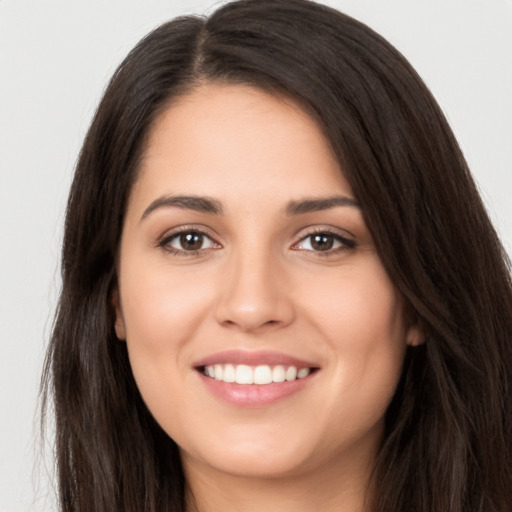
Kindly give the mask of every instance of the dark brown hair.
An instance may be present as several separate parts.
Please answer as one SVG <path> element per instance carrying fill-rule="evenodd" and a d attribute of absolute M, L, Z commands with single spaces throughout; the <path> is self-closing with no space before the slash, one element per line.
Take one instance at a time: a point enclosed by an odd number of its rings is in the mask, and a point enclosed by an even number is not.
<path fill-rule="evenodd" d="M 386 417 L 386 433 L 373 475 L 377 490 L 371 512 L 509 512 L 512 505 L 512 426 L 510 394 L 512 367 L 512 288 L 508 261 L 483 206 L 458 145 L 435 100 L 406 60 L 374 31 L 344 14 L 306 0 L 252 0 L 228 3 L 207 18 L 185 17 L 166 23 L 144 38 L 120 65 L 104 94 L 82 148 L 69 198 L 62 256 L 62 290 L 44 375 L 44 404 L 52 393 L 56 420 L 56 443 L 61 509 L 67 512 L 146 512 L 184 511 L 185 482 L 176 445 L 155 422 L 140 397 L 131 372 L 125 344 L 116 340 L 110 297 L 116 282 L 115 262 L 127 199 L 136 176 L 144 141 L 155 117 L 171 100 L 208 81 L 248 84 L 293 98 L 320 124 L 360 205 L 386 270 L 428 338 L 423 346 L 407 349 L 403 375 Z"/>

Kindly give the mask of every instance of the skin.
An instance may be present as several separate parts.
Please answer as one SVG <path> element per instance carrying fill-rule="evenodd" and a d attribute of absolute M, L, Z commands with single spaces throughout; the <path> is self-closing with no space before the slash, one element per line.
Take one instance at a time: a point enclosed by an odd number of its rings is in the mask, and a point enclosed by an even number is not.
<path fill-rule="evenodd" d="M 149 135 L 139 176 L 131 192 L 123 229 L 118 270 L 119 288 L 113 299 L 116 312 L 116 334 L 126 342 L 134 375 L 146 404 L 160 425 L 179 445 L 189 489 L 189 510 L 285 511 L 362 511 L 369 491 L 369 474 L 382 438 L 384 414 L 398 382 L 406 346 L 422 342 L 419 330 L 405 321 L 403 302 L 385 272 L 352 191 L 318 126 L 293 101 L 241 85 L 204 84 L 171 104 L 157 119 Z M 231 348 L 248 352 L 275 351 L 311 362 L 318 368 L 297 393 L 262 408 L 230 404 L 211 393 L 193 364 L 202 358 Z M 165 205 L 169 196 L 206 197 L 217 202 L 223 213 L 201 212 L 186 205 Z M 290 212 L 290 203 L 335 196 L 351 199 L 343 205 L 317 206 L 315 211 Z M 176 229 L 205 233 L 198 251 L 182 245 Z M 319 250 L 310 235 L 324 232 L 328 250 Z"/>

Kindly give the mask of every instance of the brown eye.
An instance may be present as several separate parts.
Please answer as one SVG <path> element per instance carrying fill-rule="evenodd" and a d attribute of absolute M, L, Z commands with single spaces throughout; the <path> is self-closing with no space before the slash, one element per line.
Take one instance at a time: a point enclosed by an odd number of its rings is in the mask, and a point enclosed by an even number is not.
<path fill-rule="evenodd" d="M 326 251 L 332 249 L 334 245 L 334 238 L 332 235 L 324 234 L 311 235 L 311 246 L 313 250 L 318 251 Z"/>
<path fill-rule="evenodd" d="M 192 232 L 188 233 L 184 233 L 179 236 L 179 241 L 182 249 L 186 251 L 195 251 L 201 249 L 203 245 L 203 241 L 204 237 L 201 233 Z"/>
<path fill-rule="evenodd" d="M 184 254 L 189 253 L 193 253 L 204 250 L 209 249 L 219 248 L 219 245 L 215 242 L 207 235 L 199 231 L 189 230 L 191 231 L 184 231 L 169 235 L 162 240 L 159 245 L 170 252 L 175 253 L 180 253 Z"/>
<path fill-rule="evenodd" d="M 316 232 L 303 237 L 298 243 L 293 246 L 293 249 L 318 253 L 334 254 L 340 251 L 354 249 L 356 245 L 355 241 L 344 236 L 327 231 L 325 232 Z"/>

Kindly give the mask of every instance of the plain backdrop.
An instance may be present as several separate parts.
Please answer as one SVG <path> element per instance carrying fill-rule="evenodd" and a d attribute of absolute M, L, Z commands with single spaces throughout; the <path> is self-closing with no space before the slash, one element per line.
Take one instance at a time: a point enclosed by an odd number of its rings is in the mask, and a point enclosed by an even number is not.
<path fill-rule="evenodd" d="M 55 510 L 51 445 L 47 445 L 44 457 L 38 431 L 37 408 L 40 373 L 59 288 L 59 254 L 66 197 L 80 145 L 107 80 L 126 53 L 153 27 L 181 13 L 208 13 L 222 2 L 195 0 L 90 0 L 86 1 L 52 0 L 0 0 L 0 405 L 0 512 Z M 507 249 L 512 253 L 512 170 L 512 0 L 334 0 L 327 3 L 363 21 L 385 36 L 409 59 L 432 90 L 452 125 Z"/>

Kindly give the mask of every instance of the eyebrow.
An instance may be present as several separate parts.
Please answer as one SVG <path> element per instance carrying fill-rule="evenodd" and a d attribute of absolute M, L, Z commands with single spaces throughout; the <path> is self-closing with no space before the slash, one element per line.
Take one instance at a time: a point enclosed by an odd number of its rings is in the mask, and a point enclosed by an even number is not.
<path fill-rule="evenodd" d="M 346 206 L 360 208 L 359 204 L 356 200 L 346 196 L 332 196 L 325 198 L 318 198 L 304 199 L 296 201 L 292 201 L 287 205 L 286 212 L 287 215 L 298 215 L 313 212 L 331 209 L 340 206 Z"/>
<path fill-rule="evenodd" d="M 168 195 L 164 195 L 153 201 L 145 210 L 141 217 L 141 221 L 157 209 L 172 207 L 194 210 L 195 211 L 217 215 L 221 215 L 223 211 L 221 203 L 214 199 L 202 196 L 196 196 L 182 195 L 178 196 Z M 356 200 L 346 196 L 333 196 L 325 198 L 308 198 L 289 202 L 285 209 L 286 215 L 293 216 L 313 212 L 331 209 L 340 206 L 347 206 L 361 208 Z"/>
<path fill-rule="evenodd" d="M 173 207 L 192 210 L 204 213 L 208 213 L 218 215 L 222 214 L 222 207 L 219 201 L 207 197 L 193 196 L 178 196 L 166 195 L 158 198 L 151 203 L 145 210 L 141 218 L 141 221 L 154 211 L 160 208 Z"/>

